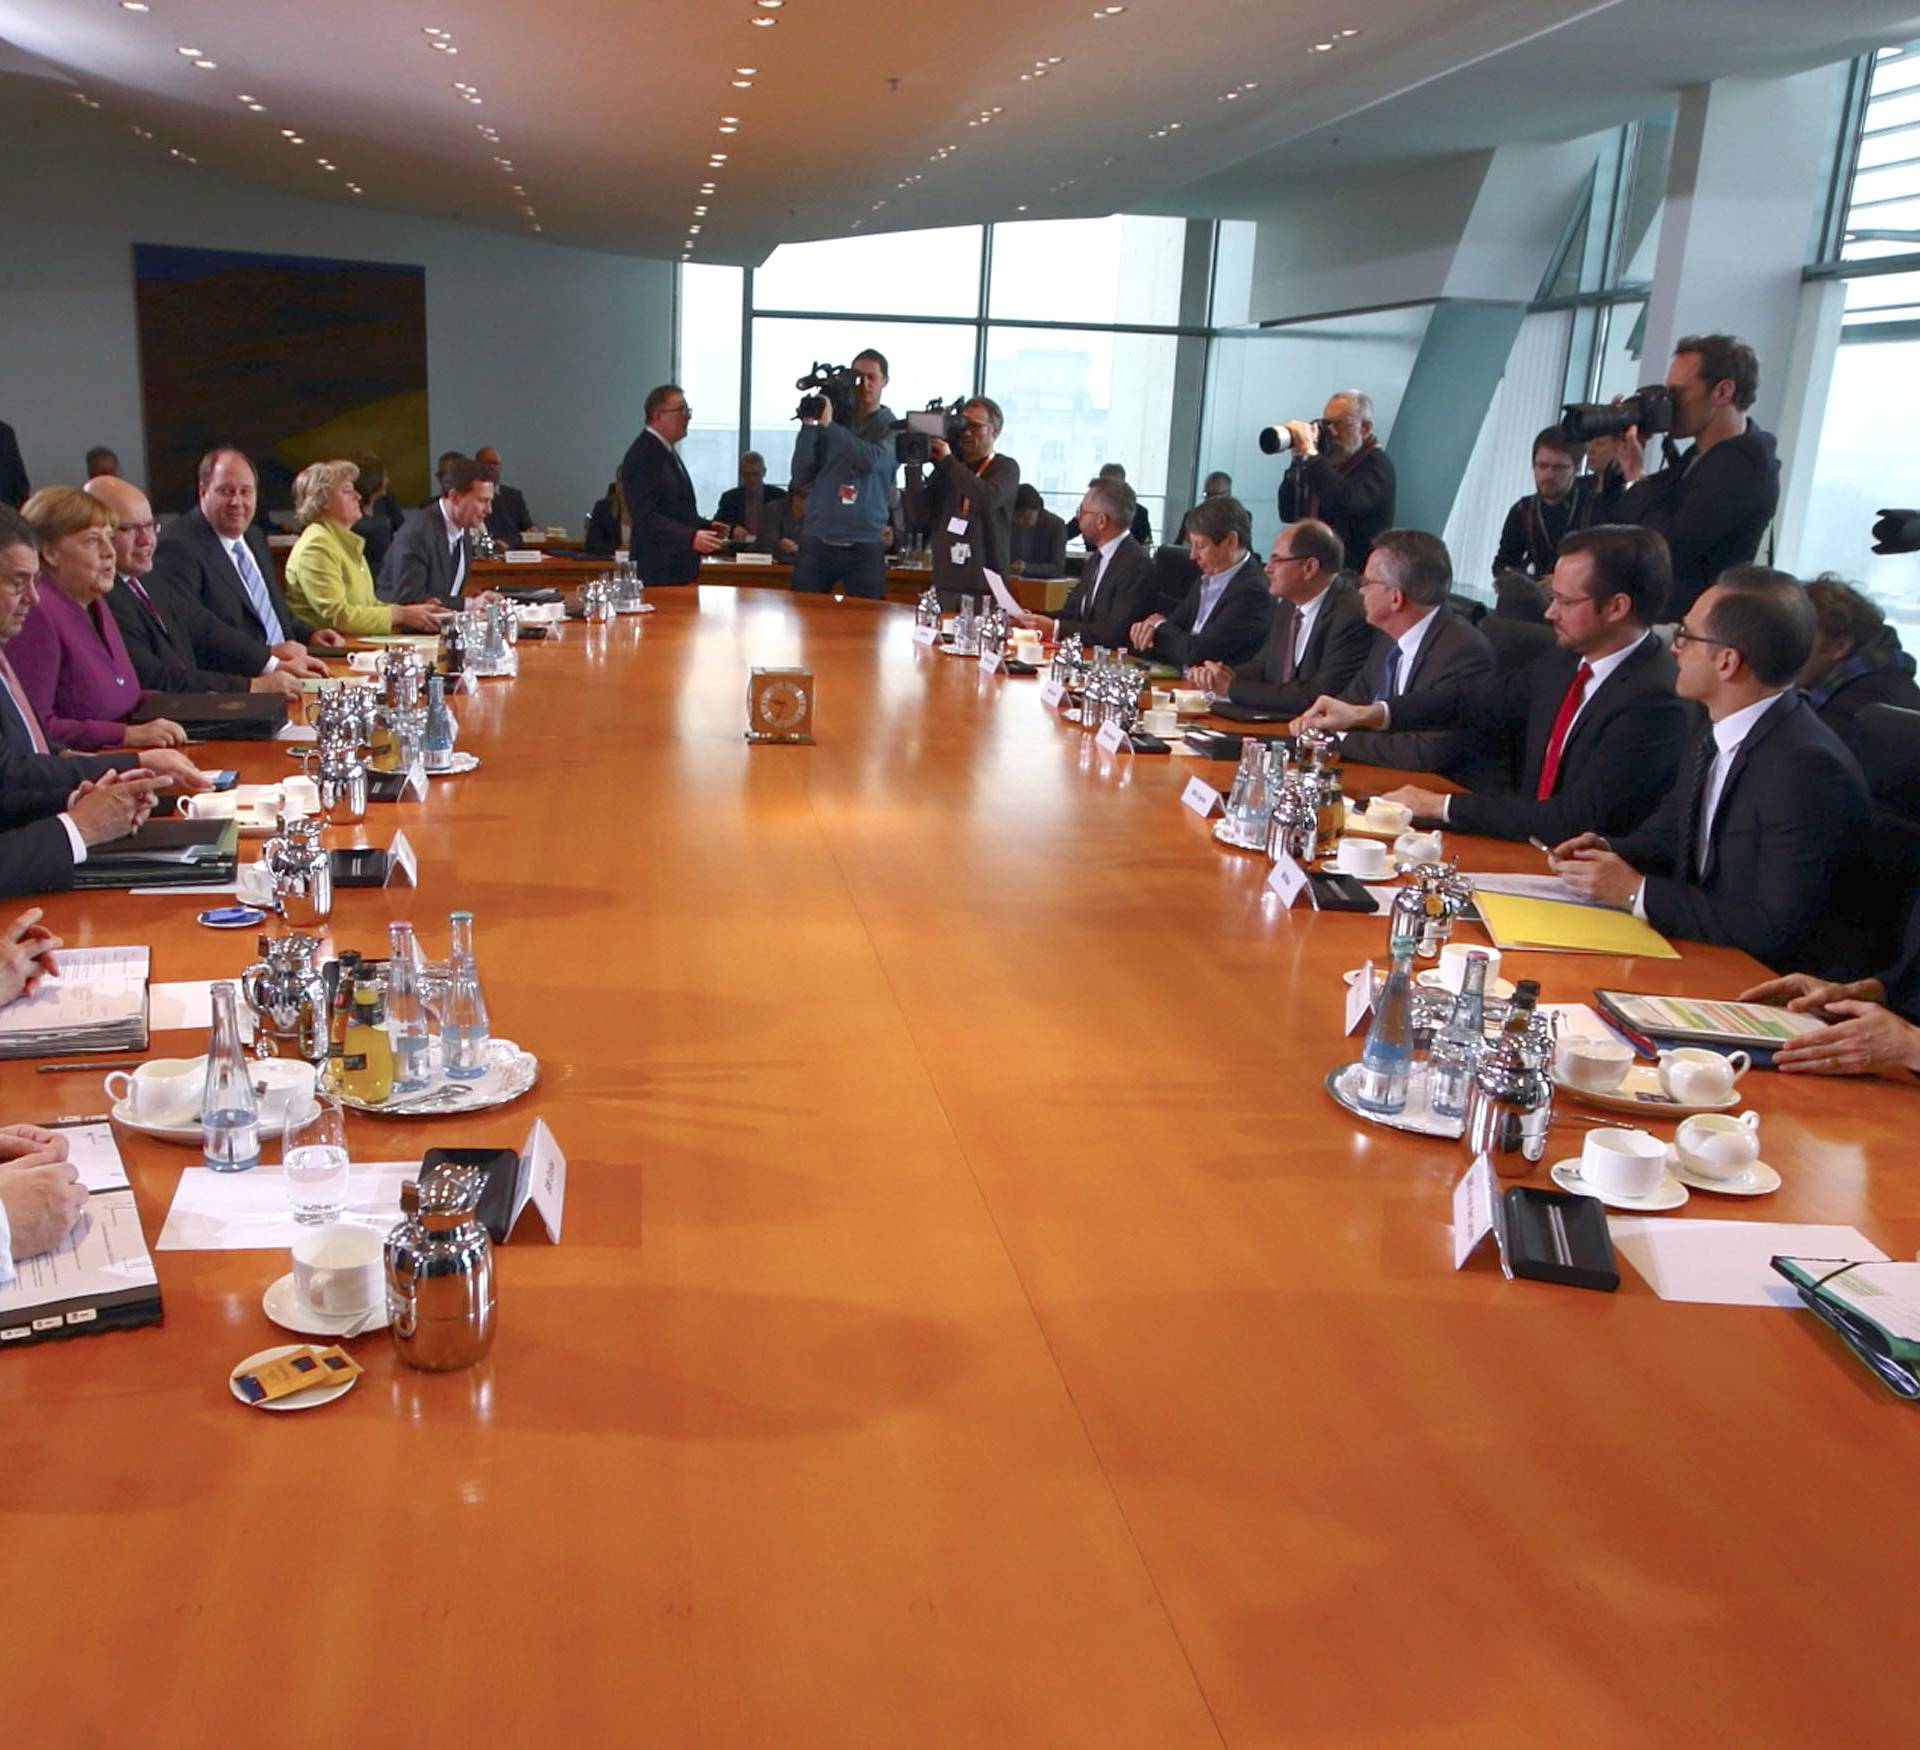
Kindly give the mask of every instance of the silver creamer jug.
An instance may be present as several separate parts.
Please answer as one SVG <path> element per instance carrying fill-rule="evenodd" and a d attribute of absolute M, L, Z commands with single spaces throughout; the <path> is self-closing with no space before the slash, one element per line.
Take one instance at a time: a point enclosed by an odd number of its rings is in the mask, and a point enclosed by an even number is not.
<path fill-rule="evenodd" d="M 486 1176 L 475 1168 L 437 1165 L 417 1180 L 404 1182 L 401 1195 L 403 1221 L 392 1230 L 384 1249 L 390 1328 L 401 1359 L 424 1371 L 451 1371 L 474 1364 L 489 1354 L 497 1325 L 493 1244 L 476 1214 Z"/>

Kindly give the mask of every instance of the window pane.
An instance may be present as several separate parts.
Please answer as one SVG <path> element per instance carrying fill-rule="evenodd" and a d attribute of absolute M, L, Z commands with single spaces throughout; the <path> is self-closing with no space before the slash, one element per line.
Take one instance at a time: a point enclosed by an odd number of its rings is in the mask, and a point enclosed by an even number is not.
<path fill-rule="evenodd" d="M 717 504 L 719 493 L 736 482 L 738 469 L 741 344 L 742 269 L 735 267 L 687 263 L 680 267 L 680 381 L 694 414 L 679 451 L 693 481 L 698 503 L 704 510 Z"/>
<path fill-rule="evenodd" d="M 1185 221 L 1177 218 L 1116 215 L 1102 219 L 1023 222 L 995 226 L 990 313 L 996 319 L 1172 325 L 1178 322 Z"/>
<path fill-rule="evenodd" d="M 753 327 L 752 393 L 751 402 L 752 446 L 766 457 L 769 479 L 783 484 L 789 477 L 796 427 L 793 416 L 799 395 L 794 383 L 816 362 L 844 365 L 862 348 L 876 348 L 888 358 L 891 375 L 883 400 L 898 416 L 936 396 L 944 401 L 971 392 L 976 330 L 971 326 L 886 322 L 756 318 Z"/>
<path fill-rule="evenodd" d="M 1880 603 L 1909 650 L 1920 648 L 1920 565 L 1912 555 L 1872 556 L 1870 530 L 1880 508 L 1911 503 L 1910 474 L 1903 461 L 1920 447 L 1920 340 L 1845 343 L 1838 349 L 1797 562 L 1803 576 L 1831 570 L 1861 585 Z"/>
<path fill-rule="evenodd" d="M 982 228 L 970 226 L 782 245 L 774 250 L 765 265 L 755 271 L 753 293 L 755 309 L 776 310 L 869 312 L 905 316 L 977 316 Z"/>
<path fill-rule="evenodd" d="M 987 392 L 1001 405 L 1006 421 L 1000 446 L 1020 462 L 1022 481 L 1038 488 L 1050 509 L 1069 517 L 1075 514 L 1086 484 L 1104 462 L 1118 462 L 1146 508 L 1156 540 L 1165 534 L 1168 448 L 1177 341 L 1175 337 L 995 327 L 989 333 Z"/>

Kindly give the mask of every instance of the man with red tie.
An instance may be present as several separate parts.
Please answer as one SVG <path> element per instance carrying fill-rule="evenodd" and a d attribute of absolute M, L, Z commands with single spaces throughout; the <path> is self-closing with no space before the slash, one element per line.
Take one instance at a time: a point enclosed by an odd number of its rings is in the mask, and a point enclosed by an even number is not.
<path fill-rule="evenodd" d="M 1556 648 L 1508 674 L 1396 697 L 1391 703 L 1353 704 L 1322 697 L 1301 721 L 1314 727 L 1413 730 L 1455 726 L 1484 730 L 1518 754 L 1519 783 L 1512 793 L 1477 791 L 1448 796 L 1410 785 L 1385 793 L 1413 810 L 1416 820 L 1498 837 L 1558 842 L 1576 831 L 1628 833 L 1651 814 L 1675 780 L 1688 730 L 1687 710 L 1675 692 L 1675 661 L 1650 629 L 1665 603 L 1672 570 L 1664 539 L 1648 529 L 1601 526 L 1568 535 L 1548 581 L 1546 616 L 1556 635 Z"/>

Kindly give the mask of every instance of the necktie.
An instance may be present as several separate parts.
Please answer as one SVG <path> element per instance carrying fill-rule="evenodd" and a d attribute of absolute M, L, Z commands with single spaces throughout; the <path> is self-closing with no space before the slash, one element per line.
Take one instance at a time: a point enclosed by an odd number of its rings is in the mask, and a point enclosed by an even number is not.
<path fill-rule="evenodd" d="M 1397 643 L 1390 648 L 1379 679 L 1373 692 L 1373 702 L 1389 702 L 1397 692 L 1398 671 L 1402 653 Z"/>
<path fill-rule="evenodd" d="M 6 690 L 26 729 L 35 752 L 42 754 L 49 752 L 48 745 L 35 713 L 14 670 L 4 654 L 0 654 L 0 679 L 4 680 Z"/>
<path fill-rule="evenodd" d="M 1564 694 L 1552 726 L 1536 789 L 1536 799 L 1544 801 L 1553 796 L 1566 738 L 1592 675 L 1591 667 L 1584 659 L 1579 664 Z"/>
<path fill-rule="evenodd" d="M 1698 873 L 1703 874 L 1708 857 L 1708 848 L 1701 840 L 1701 817 L 1708 780 L 1719 748 L 1710 726 L 1701 732 L 1695 744 L 1688 782 L 1687 803 L 1683 813 L 1679 851 L 1675 865 L 1675 876 L 1682 881 L 1694 879 L 1696 854 L 1700 865 Z"/>
<path fill-rule="evenodd" d="M 1096 549 L 1089 553 L 1083 572 L 1082 580 L 1085 591 L 1085 597 L 1081 618 L 1093 619 L 1101 567 L 1102 554 Z"/>
<path fill-rule="evenodd" d="M 1286 651 L 1283 659 L 1281 681 L 1290 682 L 1297 677 L 1304 641 L 1305 615 L 1300 609 L 1293 608 Z"/>
<path fill-rule="evenodd" d="M 136 578 L 129 576 L 122 579 L 146 612 L 159 626 L 164 634 L 167 630 L 165 620 L 148 593 Z"/>
<path fill-rule="evenodd" d="M 253 559 L 244 539 L 236 539 L 228 550 L 242 581 L 252 610 L 269 645 L 284 641 L 287 634 L 275 609 L 265 583 Z"/>
<path fill-rule="evenodd" d="M 461 596 L 467 566 L 468 542 L 463 532 L 451 543 L 451 554 L 453 571 L 449 592 L 450 597 Z"/>

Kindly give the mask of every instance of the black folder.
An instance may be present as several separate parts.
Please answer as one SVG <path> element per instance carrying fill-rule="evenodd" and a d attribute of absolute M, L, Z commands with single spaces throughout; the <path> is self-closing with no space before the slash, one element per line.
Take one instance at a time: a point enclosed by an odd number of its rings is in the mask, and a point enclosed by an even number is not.
<path fill-rule="evenodd" d="M 179 723 L 192 741 L 223 740 L 270 740 L 287 721 L 286 699 L 278 693 L 157 693 L 145 696 L 129 720 L 141 723 L 163 718 Z"/>
<path fill-rule="evenodd" d="M 238 823 L 233 818 L 209 820 L 169 818 L 150 820 L 134 832 L 90 848 L 87 860 L 75 867 L 75 887 L 83 889 L 146 886 L 185 886 L 232 881 L 237 871 Z"/>

